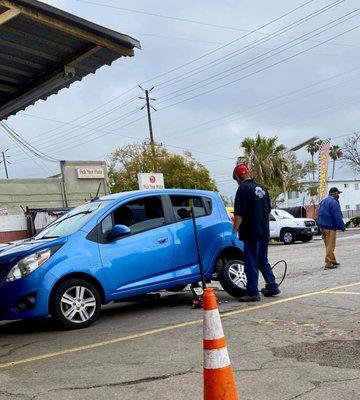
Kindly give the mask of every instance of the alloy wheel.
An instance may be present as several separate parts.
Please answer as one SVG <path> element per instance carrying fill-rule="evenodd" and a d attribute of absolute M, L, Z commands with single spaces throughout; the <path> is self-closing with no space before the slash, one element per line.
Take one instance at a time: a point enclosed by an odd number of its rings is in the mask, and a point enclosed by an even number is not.
<path fill-rule="evenodd" d="M 64 317 L 69 321 L 73 323 L 83 323 L 87 321 L 94 315 L 96 308 L 96 300 L 94 295 L 88 288 L 81 286 L 73 286 L 65 291 L 62 296 L 60 301 L 60 305 L 61 311 Z"/>
<path fill-rule="evenodd" d="M 233 263 L 232 263 L 228 270 L 228 274 L 233 283 L 237 286 L 241 288 L 246 289 L 247 279 L 245 272 L 245 268 L 243 263 L 239 262 Z"/>
<path fill-rule="evenodd" d="M 291 232 L 286 232 L 284 235 L 284 242 L 287 243 L 292 243 L 293 240 L 293 236 Z"/>

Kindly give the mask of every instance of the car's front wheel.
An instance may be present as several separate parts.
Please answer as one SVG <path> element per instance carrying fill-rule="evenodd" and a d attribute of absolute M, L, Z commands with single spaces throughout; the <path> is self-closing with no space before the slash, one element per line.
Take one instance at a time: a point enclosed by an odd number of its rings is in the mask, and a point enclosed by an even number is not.
<path fill-rule="evenodd" d="M 246 295 L 246 290 L 247 278 L 245 273 L 245 269 L 243 261 L 237 260 L 228 260 L 220 270 L 218 278 L 221 285 L 226 292 L 232 296 L 238 298 Z"/>
<path fill-rule="evenodd" d="M 93 323 L 99 316 L 101 305 L 101 299 L 98 290 L 90 283 L 82 279 L 70 279 L 60 284 L 55 290 L 53 297 L 53 304 L 51 305 L 53 317 L 61 328 L 70 329 L 79 329 L 87 327 Z"/>
<path fill-rule="evenodd" d="M 281 234 L 281 236 L 280 240 L 286 245 L 295 243 L 295 236 L 293 232 L 294 231 L 288 230 L 283 230 Z"/>

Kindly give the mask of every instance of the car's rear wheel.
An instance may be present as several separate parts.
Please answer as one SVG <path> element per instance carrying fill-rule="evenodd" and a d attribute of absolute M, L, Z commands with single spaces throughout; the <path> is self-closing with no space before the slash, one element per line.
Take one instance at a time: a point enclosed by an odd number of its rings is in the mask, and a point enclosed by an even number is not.
<path fill-rule="evenodd" d="M 286 244 L 286 245 L 295 243 L 295 237 L 294 233 L 290 230 L 283 230 L 281 234 L 281 238 L 280 238 L 283 243 Z"/>
<path fill-rule="evenodd" d="M 246 290 L 247 278 L 245 273 L 245 269 L 243 261 L 237 260 L 228 260 L 225 264 L 221 269 L 218 276 L 220 284 L 227 293 L 232 296 L 238 298 L 246 295 Z"/>
<path fill-rule="evenodd" d="M 87 327 L 93 323 L 99 316 L 101 305 L 101 299 L 98 290 L 90 283 L 81 279 L 71 279 L 64 282 L 57 287 L 54 292 L 52 308 L 52 315 L 56 322 L 61 328 L 70 329 L 79 329 Z"/>

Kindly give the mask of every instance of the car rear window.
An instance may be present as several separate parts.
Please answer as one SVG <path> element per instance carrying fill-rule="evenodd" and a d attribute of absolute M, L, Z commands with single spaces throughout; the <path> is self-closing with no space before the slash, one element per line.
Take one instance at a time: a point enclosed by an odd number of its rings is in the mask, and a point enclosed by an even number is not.
<path fill-rule="evenodd" d="M 170 198 L 175 216 L 178 221 L 186 219 L 191 218 L 191 209 L 193 206 L 194 210 L 195 217 L 199 217 L 204 216 L 208 214 L 202 199 L 200 196 L 185 196 L 177 195 L 175 196 L 170 196 Z"/>

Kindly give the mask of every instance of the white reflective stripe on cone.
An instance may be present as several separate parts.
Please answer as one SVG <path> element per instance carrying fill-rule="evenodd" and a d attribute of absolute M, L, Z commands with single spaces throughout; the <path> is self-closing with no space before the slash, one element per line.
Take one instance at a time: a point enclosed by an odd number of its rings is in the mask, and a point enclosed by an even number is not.
<path fill-rule="evenodd" d="M 210 350 L 204 350 L 204 368 L 209 369 L 215 369 L 222 368 L 226 367 L 230 365 L 230 361 L 228 353 L 227 347 L 223 347 L 225 348 Z"/>
<path fill-rule="evenodd" d="M 206 340 L 218 339 L 224 337 L 224 334 L 221 322 L 219 311 L 218 309 L 213 309 L 215 310 L 209 310 L 204 312 L 203 339 Z"/>

